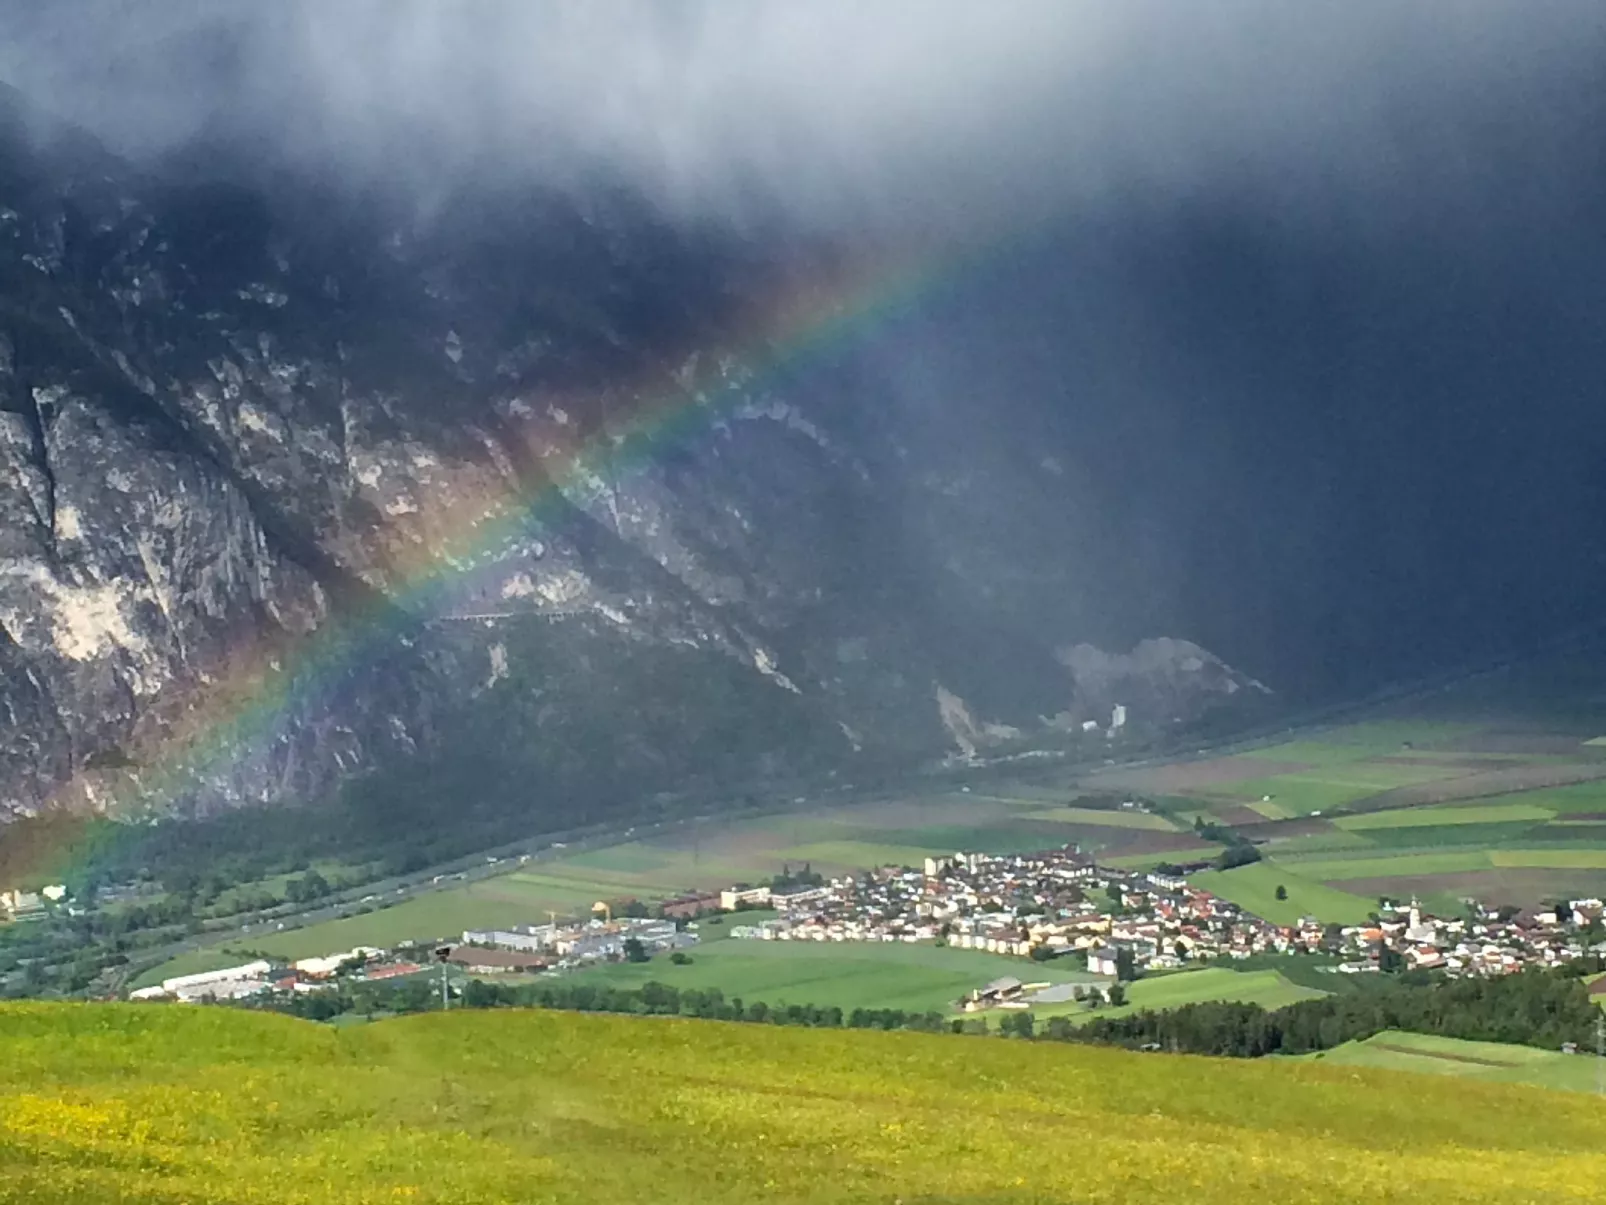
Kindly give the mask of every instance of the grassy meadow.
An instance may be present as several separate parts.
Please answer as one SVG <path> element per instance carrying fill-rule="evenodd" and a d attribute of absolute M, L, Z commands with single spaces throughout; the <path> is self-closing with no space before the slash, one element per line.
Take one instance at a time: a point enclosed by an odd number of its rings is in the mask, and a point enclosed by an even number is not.
<path fill-rule="evenodd" d="M 1323 991 L 1295 984 L 1278 971 L 1270 969 L 1239 971 L 1226 967 L 1209 967 L 1140 979 L 1126 985 L 1127 1004 L 1093 1010 L 1078 1008 L 1075 1015 L 1084 1019 L 1095 1017 L 1113 1017 L 1144 1010 L 1163 1010 L 1196 1003 L 1219 1002 L 1254 1004 L 1273 1009 L 1324 995 Z M 1055 1010 L 1039 1008 L 1032 1010 L 1040 1016 L 1052 1016 Z"/>
<path fill-rule="evenodd" d="M 1596 1201 L 1606 1176 L 1606 1115 L 1583 1095 L 1313 1061 L 1236 1062 L 997 1039 L 825 1030 L 538 1012 L 429 1014 L 340 1029 L 236 1010 L 152 1006 L 0 1004 L 0 1201 L 8 1205 L 375 1205 L 398 1202 L 696 1205 L 906 1203 L 995 1205 L 1298 1202 L 1308 1205 L 1484 1205 Z"/>
<path fill-rule="evenodd" d="M 1597 1091 L 1598 1061 L 1592 1054 L 1575 1055 L 1523 1046 L 1471 1041 L 1398 1031 L 1386 1031 L 1364 1040 L 1349 1042 L 1317 1055 L 1299 1056 L 1301 1060 L 1319 1061 L 1331 1066 L 1378 1068 L 1448 1076 L 1494 1083 L 1515 1083 L 1584 1092 Z"/>
<path fill-rule="evenodd" d="M 644 964 L 609 964 L 574 973 L 571 979 L 634 988 L 653 980 L 683 988 L 718 988 L 728 997 L 774 1005 L 789 1004 L 950 1012 L 956 999 L 994 979 L 1006 975 L 1049 984 L 1106 982 L 1066 963 L 1038 964 L 985 952 L 907 943 L 838 943 L 714 940 L 691 949 L 692 963 L 676 966 L 661 955 Z"/>
<path fill-rule="evenodd" d="M 1237 904 L 1242 908 L 1275 924 L 1292 925 L 1302 917 L 1314 915 L 1327 922 L 1349 924 L 1364 922 L 1377 901 L 1348 893 L 1321 881 L 1306 877 L 1274 862 L 1263 861 L 1231 870 L 1203 872 L 1192 877 L 1191 882 L 1196 886 Z M 1277 899 L 1277 887 L 1284 888 L 1286 899 Z"/>

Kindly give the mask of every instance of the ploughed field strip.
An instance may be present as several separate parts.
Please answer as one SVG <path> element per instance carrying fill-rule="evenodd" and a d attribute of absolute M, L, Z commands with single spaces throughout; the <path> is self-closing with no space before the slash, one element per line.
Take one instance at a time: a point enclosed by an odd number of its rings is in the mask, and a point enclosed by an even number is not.
<path fill-rule="evenodd" d="M 1001 1205 L 1062 1201 L 1220 1205 L 1252 1200 L 1341 1205 L 1407 1200 L 1422 1205 L 1597 1201 L 1606 1171 L 1606 1120 L 1592 1098 L 1464 1078 L 1417 1076 L 1324 1060 L 1225 1061 L 1023 1041 L 532 1012 L 426 1014 L 342 1030 L 238 1010 L 0 1004 L 0 1203 L 26 1205 L 207 1202 L 211 1205 L 378 1205 L 382 1202 L 718 1205 L 912 1202 Z"/>

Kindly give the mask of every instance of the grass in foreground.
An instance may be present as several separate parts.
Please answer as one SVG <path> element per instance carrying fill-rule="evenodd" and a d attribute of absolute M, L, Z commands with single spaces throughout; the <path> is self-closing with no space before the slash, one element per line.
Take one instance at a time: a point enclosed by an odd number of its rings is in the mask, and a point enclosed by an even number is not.
<path fill-rule="evenodd" d="M 1232 1062 L 1009 1041 L 785 1029 L 700 1022 L 527 1013 L 433 1014 L 338 1030 L 267 1015 L 177 1007 L 0 1005 L 0 1202 L 33 1205 L 208 1202 L 218 1205 L 376 1205 L 380 1202 L 572 1203 L 903 1202 L 1021 1205 L 1031 1202 L 1345 1202 L 1486 1203 L 1595 1200 L 1606 1173 L 1606 1119 L 1586 1096 L 1310 1062 Z"/>

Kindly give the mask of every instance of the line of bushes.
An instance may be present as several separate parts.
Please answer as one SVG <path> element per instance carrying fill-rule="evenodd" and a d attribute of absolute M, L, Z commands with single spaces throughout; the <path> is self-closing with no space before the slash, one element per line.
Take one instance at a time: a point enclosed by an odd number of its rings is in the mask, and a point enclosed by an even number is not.
<path fill-rule="evenodd" d="M 941 1012 L 748 1002 L 715 989 L 684 989 L 654 981 L 636 988 L 558 981 L 511 985 L 470 979 L 462 988 L 460 1005 L 475 1009 L 532 1008 L 694 1018 L 777 1025 L 1002 1035 L 1233 1057 L 1312 1053 L 1392 1029 L 1449 1037 L 1551 1048 L 1592 1043 L 1599 1010 L 1589 999 L 1581 975 L 1600 968 L 1598 957 L 1558 970 L 1529 969 L 1502 977 L 1398 981 L 1364 992 L 1331 995 L 1271 1010 L 1252 1004 L 1213 1002 L 1074 1022 L 1060 1015 L 1040 1024 L 1028 1010 L 1002 1012 L 994 1030 L 985 1014 L 955 1019 Z M 327 992 L 260 999 L 250 1004 L 326 1021 L 337 1015 L 418 1012 L 440 1007 L 437 989 L 426 976 L 389 984 L 346 983 Z"/>

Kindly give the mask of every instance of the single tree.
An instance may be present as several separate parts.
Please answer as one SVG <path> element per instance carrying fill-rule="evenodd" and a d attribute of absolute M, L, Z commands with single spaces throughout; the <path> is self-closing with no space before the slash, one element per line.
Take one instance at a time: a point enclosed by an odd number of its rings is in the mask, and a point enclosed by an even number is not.
<path fill-rule="evenodd" d="M 1275 889 L 1275 898 L 1279 901 L 1286 901 L 1288 897 L 1287 889 L 1284 885 L 1278 884 Z"/>

